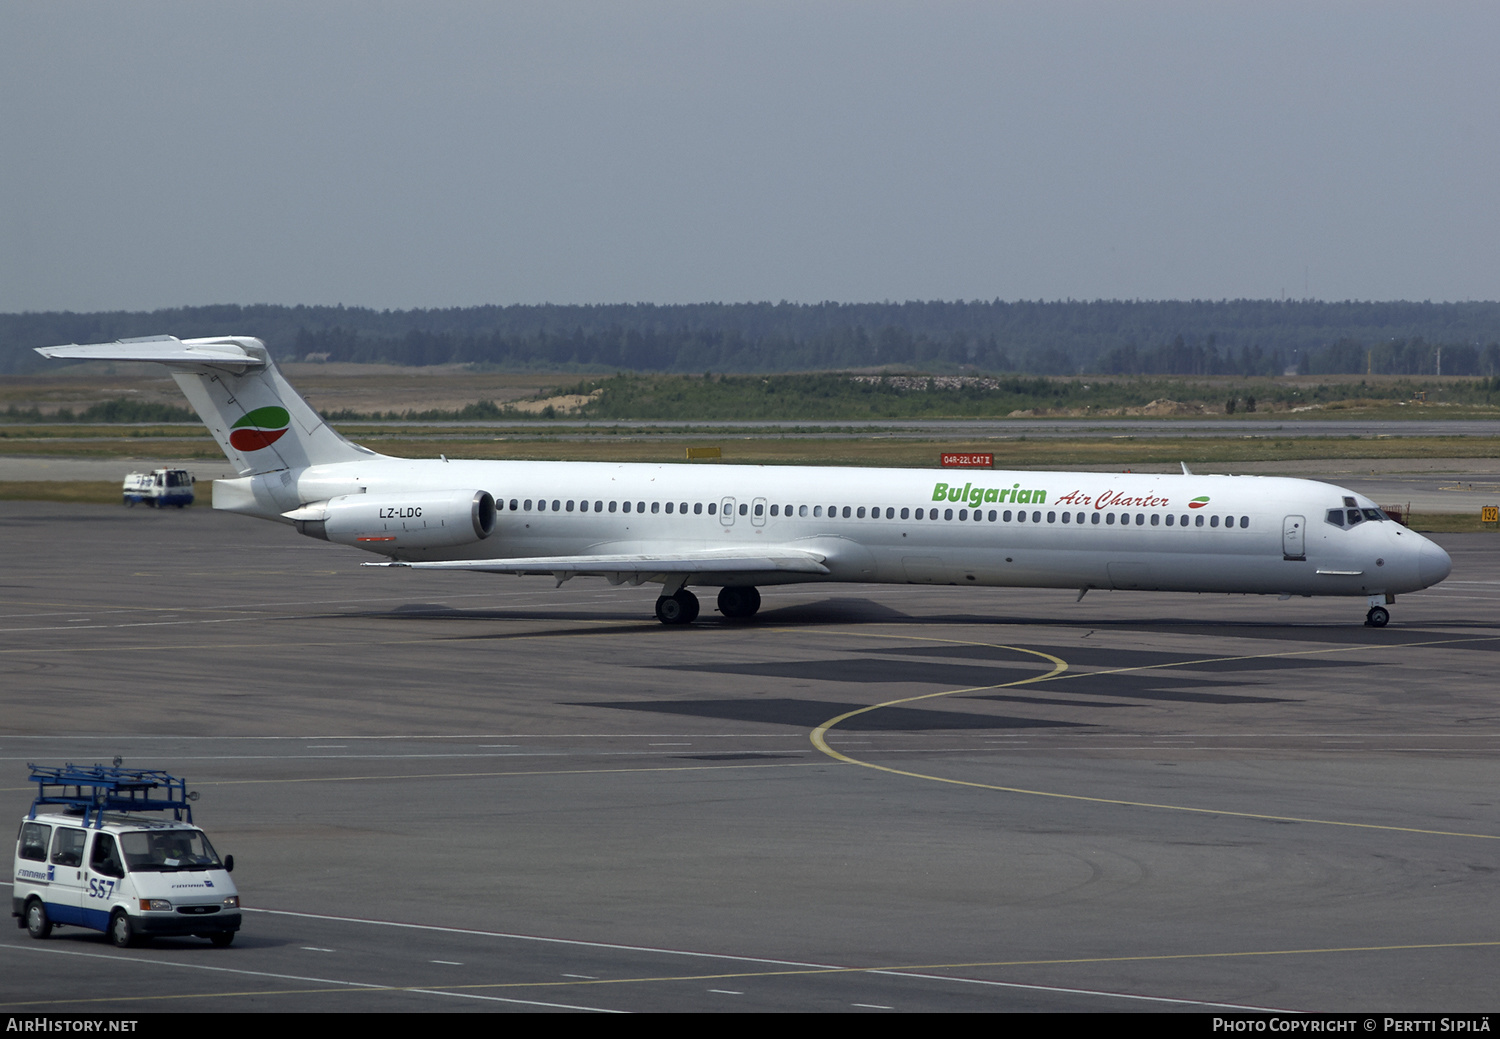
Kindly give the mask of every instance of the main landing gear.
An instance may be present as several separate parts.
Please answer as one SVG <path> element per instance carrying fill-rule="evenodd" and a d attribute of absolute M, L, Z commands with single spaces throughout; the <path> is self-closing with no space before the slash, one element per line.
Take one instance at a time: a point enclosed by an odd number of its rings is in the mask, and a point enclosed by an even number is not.
<path fill-rule="evenodd" d="M 657 619 L 667 625 L 683 625 L 692 623 L 700 613 L 700 603 L 695 595 L 685 589 L 681 589 L 670 596 L 662 596 L 657 600 L 655 610 Z"/>
<path fill-rule="evenodd" d="M 725 586 L 719 592 L 717 602 L 719 611 L 726 619 L 747 619 L 757 612 L 761 604 L 761 595 L 754 586 Z"/>
<path fill-rule="evenodd" d="M 700 600 L 692 593 L 683 587 L 671 595 L 664 595 L 658 598 L 655 609 L 657 619 L 667 625 L 691 624 L 700 614 Z M 718 611 L 727 619 L 735 620 L 751 618 L 758 610 L 761 604 L 761 596 L 754 586 L 729 586 L 721 589 L 717 598 Z"/>

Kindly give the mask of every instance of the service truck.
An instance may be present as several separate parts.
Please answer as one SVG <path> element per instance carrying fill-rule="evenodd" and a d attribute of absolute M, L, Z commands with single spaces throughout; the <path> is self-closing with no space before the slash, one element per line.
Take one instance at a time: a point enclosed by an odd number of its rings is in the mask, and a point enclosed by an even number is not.
<path fill-rule="evenodd" d="M 18 832 L 13 870 L 13 915 L 34 939 L 46 939 L 56 926 L 78 926 L 104 932 L 115 945 L 126 948 L 140 939 L 162 936 L 198 936 L 220 947 L 229 946 L 241 924 L 240 898 L 231 877 L 233 855 L 221 860 L 206 835 L 193 824 L 187 781 L 160 771 L 101 765 L 71 765 L 31 766 L 31 781 L 38 784 L 36 797 Z"/>

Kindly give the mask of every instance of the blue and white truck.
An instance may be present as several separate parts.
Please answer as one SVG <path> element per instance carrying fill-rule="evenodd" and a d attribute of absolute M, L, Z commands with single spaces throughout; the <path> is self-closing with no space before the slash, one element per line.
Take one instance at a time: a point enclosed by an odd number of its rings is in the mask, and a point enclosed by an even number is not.
<path fill-rule="evenodd" d="M 220 858 L 205 834 L 193 824 L 186 781 L 159 771 L 100 765 L 32 766 L 30 780 L 38 784 L 36 797 L 18 832 L 13 871 L 13 915 L 34 939 L 45 939 L 56 926 L 78 926 L 104 932 L 117 947 L 128 947 L 140 939 L 158 936 L 198 936 L 220 947 L 229 946 L 241 924 L 240 898 L 231 877 L 233 857 Z"/>

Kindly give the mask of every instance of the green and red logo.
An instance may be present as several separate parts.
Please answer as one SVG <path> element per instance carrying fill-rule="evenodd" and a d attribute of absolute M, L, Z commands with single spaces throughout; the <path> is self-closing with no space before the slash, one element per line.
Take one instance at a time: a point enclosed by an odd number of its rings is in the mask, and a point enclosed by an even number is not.
<path fill-rule="evenodd" d="M 280 406 L 268 406 L 254 409 L 232 425 L 229 439 L 232 446 L 241 452 L 251 452 L 266 448 L 282 437 L 288 430 L 290 419 L 288 411 Z"/>
<path fill-rule="evenodd" d="M 1198 509 L 1202 508 L 1208 504 L 1211 499 L 1207 496 L 1201 496 L 1191 500 L 1188 504 L 1189 509 Z"/>

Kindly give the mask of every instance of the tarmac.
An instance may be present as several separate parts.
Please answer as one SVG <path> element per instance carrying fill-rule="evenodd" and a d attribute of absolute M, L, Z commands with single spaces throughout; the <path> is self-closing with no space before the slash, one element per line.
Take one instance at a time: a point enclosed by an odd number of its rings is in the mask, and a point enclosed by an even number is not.
<path fill-rule="evenodd" d="M 25 764 L 112 760 L 184 774 L 201 796 L 194 813 L 221 853 L 233 853 L 246 922 L 231 949 L 178 938 L 118 951 L 96 933 L 64 927 L 42 942 L 13 927 L 0 932 L 0 1007 L 11 1014 L 263 1011 L 1296 1011 L 1493 1011 L 1500 956 L 1493 887 L 1500 866 L 1499 539 L 1487 534 L 1436 536 L 1455 561 L 1449 581 L 1395 603 L 1389 628 L 1364 628 L 1364 600 L 1116 593 L 842 585 L 770 587 L 754 622 L 729 623 L 711 610 L 687 629 L 657 624 L 652 587 L 359 568 L 360 554 L 271 524 L 210 511 L 0 502 L 6 566 L 0 577 L 0 814 L 19 821 L 31 800 Z"/>

